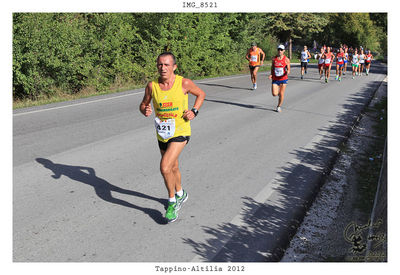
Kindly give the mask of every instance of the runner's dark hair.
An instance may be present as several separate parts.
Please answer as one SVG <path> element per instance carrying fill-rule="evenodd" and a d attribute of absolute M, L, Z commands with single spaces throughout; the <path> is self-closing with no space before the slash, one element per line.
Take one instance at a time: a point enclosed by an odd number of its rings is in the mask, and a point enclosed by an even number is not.
<path fill-rule="evenodd" d="M 168 56 L 171 56 L 173 60 L 175 66 L 176 62 L 176 58 L 173 53 L 167 51 L 162 53 L 157 57 L 157 63 L 160 57 Z"/>

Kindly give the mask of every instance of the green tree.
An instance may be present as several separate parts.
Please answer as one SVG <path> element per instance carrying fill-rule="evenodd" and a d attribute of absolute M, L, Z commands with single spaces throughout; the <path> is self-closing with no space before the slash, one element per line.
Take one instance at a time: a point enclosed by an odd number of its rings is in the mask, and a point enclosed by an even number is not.
<path fill-rule="evenodd" d="M 329 21 L 335 23 L 326 25 L 323 32 L 322 31 L 317 39 L 322 42 L 329 45 L 339 45 L 343 43 L 355 47 L 363 46 L 365 48 L 375 51 L 379 50 L 382 44 L 380 40 L 386 38 L 386 32 L 373 23 L 375 22 L 370 19 L 375 17 L 367 13 L 336 13 L 334 14 L 328 14 Z M 379 24 L 385 25 L 384 17 L 377 17 L 380 18 Z"/>
<path fill-rule="evenodd" d="M 292 43 L 294 39 L 305 37 L 318 33 L 322 32 L 324 28 L 329 22 L 327 18 L 323 14 L 307 13 L 275 13 L 271 14 L 267 14 L 265 17 L 266 26 L 267 30 L 278 37 L 282 41 L 289 41 L 289 58 L 293 57 L 292 56 Z"/>
<path fill-rule="evenodd" d="M 84 25 L 79 14 L 64 14 L 35 13 L 31 14 L 13 14 L 13 94 L 20 97 L 28 96 L 34 99 L 41 94 L 49 94 L 54 93 L 57 88 L 66 89 L 77 91 L 85 84 L 85 79 L 90 69 L 83 63 L 85 40 Z"/>
<path fill-rule="evenodd" d="M 155 63 L 157 55 L 166 50 L 172 51 L 178 58 L 178 73 L 191 78 L 221 75 L 240 72 L 247 68 L 246 53 L 252 41 L 256 42 L 266 54 L 268 59 L 275 54 L 278 40 L 283 42 L 296 40 L 297 43 L 311 44 L 314 39 L 329 45 L 338 45 L 342 43 L 355 46 L 362 46 L 385 54 L 387 49 L 387 13 L 370 14 L 364 13 L 204 13 L 13 13 L 13 98 L 37 98 L 52 95 L 57 92 L 68 93 L 77 93 L 87 88 L 101 91 L 116 87 L 126 87 L 132 84 L 143 84 L 157 76 Z"/>

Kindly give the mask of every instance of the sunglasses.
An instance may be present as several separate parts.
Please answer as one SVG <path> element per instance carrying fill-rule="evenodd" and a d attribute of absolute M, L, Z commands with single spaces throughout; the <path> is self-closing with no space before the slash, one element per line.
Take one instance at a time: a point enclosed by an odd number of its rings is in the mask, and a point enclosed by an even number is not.
<path fill-rule="evenodd" d="M 278 51 L 285 51 L 282 49 L 278 49 Z"/>

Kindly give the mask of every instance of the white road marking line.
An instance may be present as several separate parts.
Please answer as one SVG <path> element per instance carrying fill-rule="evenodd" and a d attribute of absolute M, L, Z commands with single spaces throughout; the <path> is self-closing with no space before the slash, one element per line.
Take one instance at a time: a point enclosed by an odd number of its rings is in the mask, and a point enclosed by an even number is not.
<path fill-rule="evenodd" d="M 256 203 L 262 204 L 266 203 L 273 194 L 277 192 L 278 188 L 284 180 L 281 176 L 277 176 L 271 180 L 253 199 Z M 218 254 L 223 248 L 235 235 L 238 232 L 236 231 L 231 234 L 226 234 L 222 232 L 217 235 L 218 243 L 214 243 L 214 250 L 215 252 L 205 256 L 209 257 L 208 258 L 198 255 L 192 258 L 191 262 L 201 262 L 205 261 L 210 260 Z M 246 216 L 244 216 L 243 210 L 232 219 L 228 224 L 233 225 L 239 230 L 246 226 L 246 217 L 254 214 L 258 209 L 258 207 L 246 212 Z M 313 137 L 311 141 L 306 144 L 302 149 L 306 151 L 313 151 L 314 149 L 324 137 L 327 131 L 321 131 L 320 133 Z M 296 165 L 300 164 L 304 165 L 303 157 L 300 158 L 296 157 L 289 161 L 289 164 Z M 308 164 L 308 166 L 317 171 L 321 171 L 322 167 L 316 165 Z M 278 201 L 274 201 L 276 206 L 282 207 L 281 206 Z M 330 148 L 333 150 L 336 148 Z"/>
<path fill-rule="evenodd" d="M 145 93 L 144 92 L 143 90 L 142 92 L 140 92 L 129 94 L 107 98 L 95 100 L 79 103 L 66 105 L 64 106 L 55 107 L 43 109 L 32 111 L 25 112 L 13 114 L 14 117 L 30 114 L 36 113 L 53 110 L 62 109 L 66 108 L 71 107 L 79 106 L 87 104 L 116 99 L 129 96 L 132 96 Z M 248 75 L 239 75 L 231 77 L 218 79 L 212 79 L 204 81 L 199 80 L 198 84 L 201 84 L 216 81 L 226 80 L 243 77 L 245 77 Z"/>
<path fill-rule="evenodd" d="M 95 100 L 79 103 L 66 105 L 64 106 L 55 107 L 43 109 L 32 111 L 25 112 L 21 113 L 13 114 L 13 116 L 19 116 L 24 115 L 41 112 L 53 110 L 61 109 L 83 105 L 93 103 L 110 100 L 121 98 L 129 96 L 132 96 L 145 93 L 144 92 L 144 91 L 136 93 L 135 93 L 117 96 L 114 97 L 106 98 Z"/>

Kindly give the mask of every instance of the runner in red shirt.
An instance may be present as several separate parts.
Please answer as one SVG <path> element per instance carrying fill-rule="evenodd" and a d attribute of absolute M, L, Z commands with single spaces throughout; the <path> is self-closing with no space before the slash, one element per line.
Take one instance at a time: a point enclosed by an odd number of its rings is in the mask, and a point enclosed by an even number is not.
<path fill-rule="evenodd" d="M 373 57 L 370 50 L 368 50 L 367 53 L 365 60 L 366 71 L 366 75 L 368 76 L 370 68 L 371 63 L 373 59 Z"/>
<path fill-rule="evenodd" d="M 325 81 L 327 84 L 330 76 L 330 72 L 333 61 L 335 57 L 335 56 L 331 51 L 331 47 L 326 47 L 327 51 L 324 55 L 325 65 L 324 64 L 325 76 Z"/>
<path fill-rule="evenodd" d="M 336 57 L 336 80 L 337 80 L 341 81 L 341 77 L 343 72 L 345 56 L 345 54 L 342 47 L 340 50 Z"/>
<path fill-rule="evenodd" d="M 272 59 L 271 74 L 268 79 L 272 79 L 272 88 L 271 88 L 273 97 L 279 96 L 278 105 L 276 109 L 277 112 L 281 112 L 281 106 L 283 102 L 284 98 L 284 94 L 288 81 L 288 76 L 290 73 L 290 60 L 284 54 L 285 49 L 283 45 L 278 45 L 278 55 Z"/>

